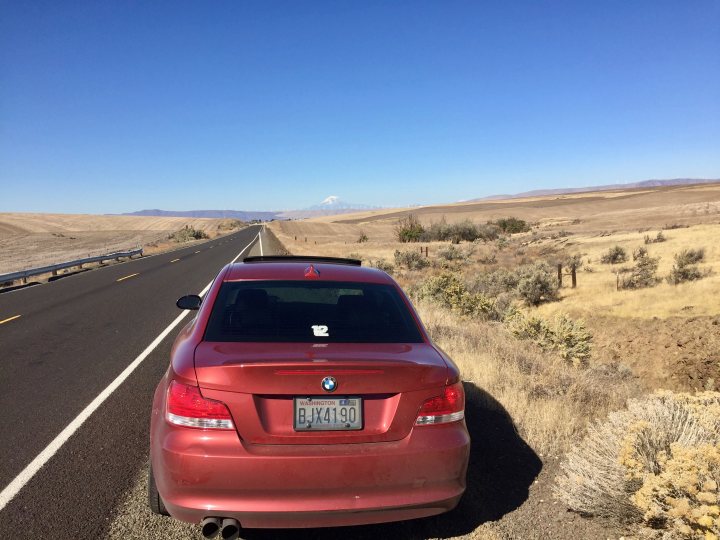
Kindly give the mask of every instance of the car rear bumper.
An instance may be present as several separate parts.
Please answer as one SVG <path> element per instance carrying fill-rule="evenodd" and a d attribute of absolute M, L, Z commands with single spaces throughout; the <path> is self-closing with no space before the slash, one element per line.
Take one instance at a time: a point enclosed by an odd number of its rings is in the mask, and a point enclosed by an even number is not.
<path fill-rule="evenodd" d="M 196 523 L 209 516 L 232 517 L 248 528 L 313 527 L 355 525 L 412 519 L 446 512 L 456 506 L 464 490 L 470 442 L 464 421 L 443 425 L 416 427 L 406 439 L 393 442 L 339 445 L 244 445 L 235 432 L 190 429 L 177 427 L 160 420 L 153 427 L 152 462 L 158 489 L 171 515 L 177 519 Z"/>

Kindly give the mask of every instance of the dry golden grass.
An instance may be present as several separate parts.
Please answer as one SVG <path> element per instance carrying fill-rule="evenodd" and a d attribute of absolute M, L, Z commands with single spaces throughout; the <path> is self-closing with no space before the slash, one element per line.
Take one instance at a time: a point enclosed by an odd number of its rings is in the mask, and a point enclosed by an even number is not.
<path fill-rule="evenodd" d="M 637 391 L 627 370 L 613 366 L 600 369 L 578 369 L 554 355 L 544 353 L 530 343 L 517 340 L 501 324 L 491 324 L 460 317 L 442 308 L 426 303 L 418 304 L 419 314 L 435 341 L 457 364 L 466 380 L 487 392 L 505 408 L 515 422 L 521 435 L 530 446 L 541 455 L 557 455 L 566 451 L 569 445 L 585 428 L 589 419 L 600 417 L 609 411 L 623 406 L 626 398 Z"/>
<path fill-rule="evenodd" d="M 223 220 L 199 218 L 100 215 L 84 214 L 15 213 L 0 213 L 0 236 L 6 236 L 12 234 L 58 232 L 56 233 L 90 231 L 173 231 L 181 229 L 186 225 L 209 232 L 217 229 L 218 223 Z"/>
<path fill-rule="evenodd" d="M 568 252 L 581 254 L 585 267 L 578 272 L 578 289 L 562 288 L 561 302 L 548 304 L 537 309 L 540 315 L 549 316 L 563 310 L 579 315 L 589 315 L 600 312 L 607 316 L 627 318 L 646 318 L 659 317 L 713 315 L 720 313 L 720 231 L 720 225 L 709 224 L 662 231 L 668 241 L 644 245 L 644 236 L 648 234 L 654 238 L 658 231 L 617 233 L 607 237 L 572 237 L 573 245 L 567 248 Z M 664 279 L 655 287 L 637 290 L 616 290 L 616 272 L 619 268 L 632 266 L 632 251 L 639 247 L 646 247 L 650 256 L 659 258 L 658 276 Z M 672 285 L 665 280 L 674 264 L 674 255 L 685 248 L 705 248 L 705 260 L 697 266 L 702 270 L 714 269 L 714 273 L 698 281 Z M 615 245 L 623 247 L 628 253 L 628 262 L 616 265 L 600 264 L 600 255 Z"/>

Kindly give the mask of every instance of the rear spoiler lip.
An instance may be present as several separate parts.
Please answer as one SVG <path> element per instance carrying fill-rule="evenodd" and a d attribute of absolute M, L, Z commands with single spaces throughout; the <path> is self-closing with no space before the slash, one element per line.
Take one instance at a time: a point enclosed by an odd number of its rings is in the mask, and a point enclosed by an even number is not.
<path fill-rule="evenodd" d="M 290 263 L 297 262 L 318 263 L 335 264 L 353 266 L 361 266 L 362 261 L 355 259 L 335 257 L 311 256 L 292 255 L 288 256 L 280 255 L 269 255 L 267 256 L 252 256 L 244 258 L 243 263 Z"/>

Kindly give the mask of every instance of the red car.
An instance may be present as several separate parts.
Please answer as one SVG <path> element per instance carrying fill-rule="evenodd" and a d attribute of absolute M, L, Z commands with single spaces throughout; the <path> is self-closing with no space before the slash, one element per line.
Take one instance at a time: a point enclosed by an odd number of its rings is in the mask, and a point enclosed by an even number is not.
<path fill-rule="evenodd" d="M 181 309 L 199 309 L 194 319 L 180 332 L 172 348 L 171 364 L 155 391 L 151 422 L 151 463 L 149 475 L 149 503 L 152 510 L 188 522 L 201 523 L 204 537 L 238 538 L 244 528 L 328 527 L 405 520 L 443 513 L 455 508 L 465 488 L 470 441 L 464 418 L 464 392 L 457 366 L 432 343 L 406 295 L 389 275 L 377 269 L 361 267 L 359 261 L 312 257 L 254 257 L 223 267 L 205 298 L 186 296 L 177 301 Z"/>

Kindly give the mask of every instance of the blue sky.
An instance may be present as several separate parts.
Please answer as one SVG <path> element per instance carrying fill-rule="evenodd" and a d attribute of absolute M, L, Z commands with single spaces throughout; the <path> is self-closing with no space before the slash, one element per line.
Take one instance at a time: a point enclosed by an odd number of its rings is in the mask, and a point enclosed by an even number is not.
<path fill-rule="evenodd" d="M 262 210 L 303 208 L 334 194 L 352 202 L 384 206 L 445 202 L 547 187 L 580 186 L 673 177 L 720 178 L 720 2 L 713 0 L 462 2 L 451 1 L 205 2 L 162 1 L 14 2 L 2 0 L 0 12 L 0 210 L 111 213 L 149 208 Z"/>

